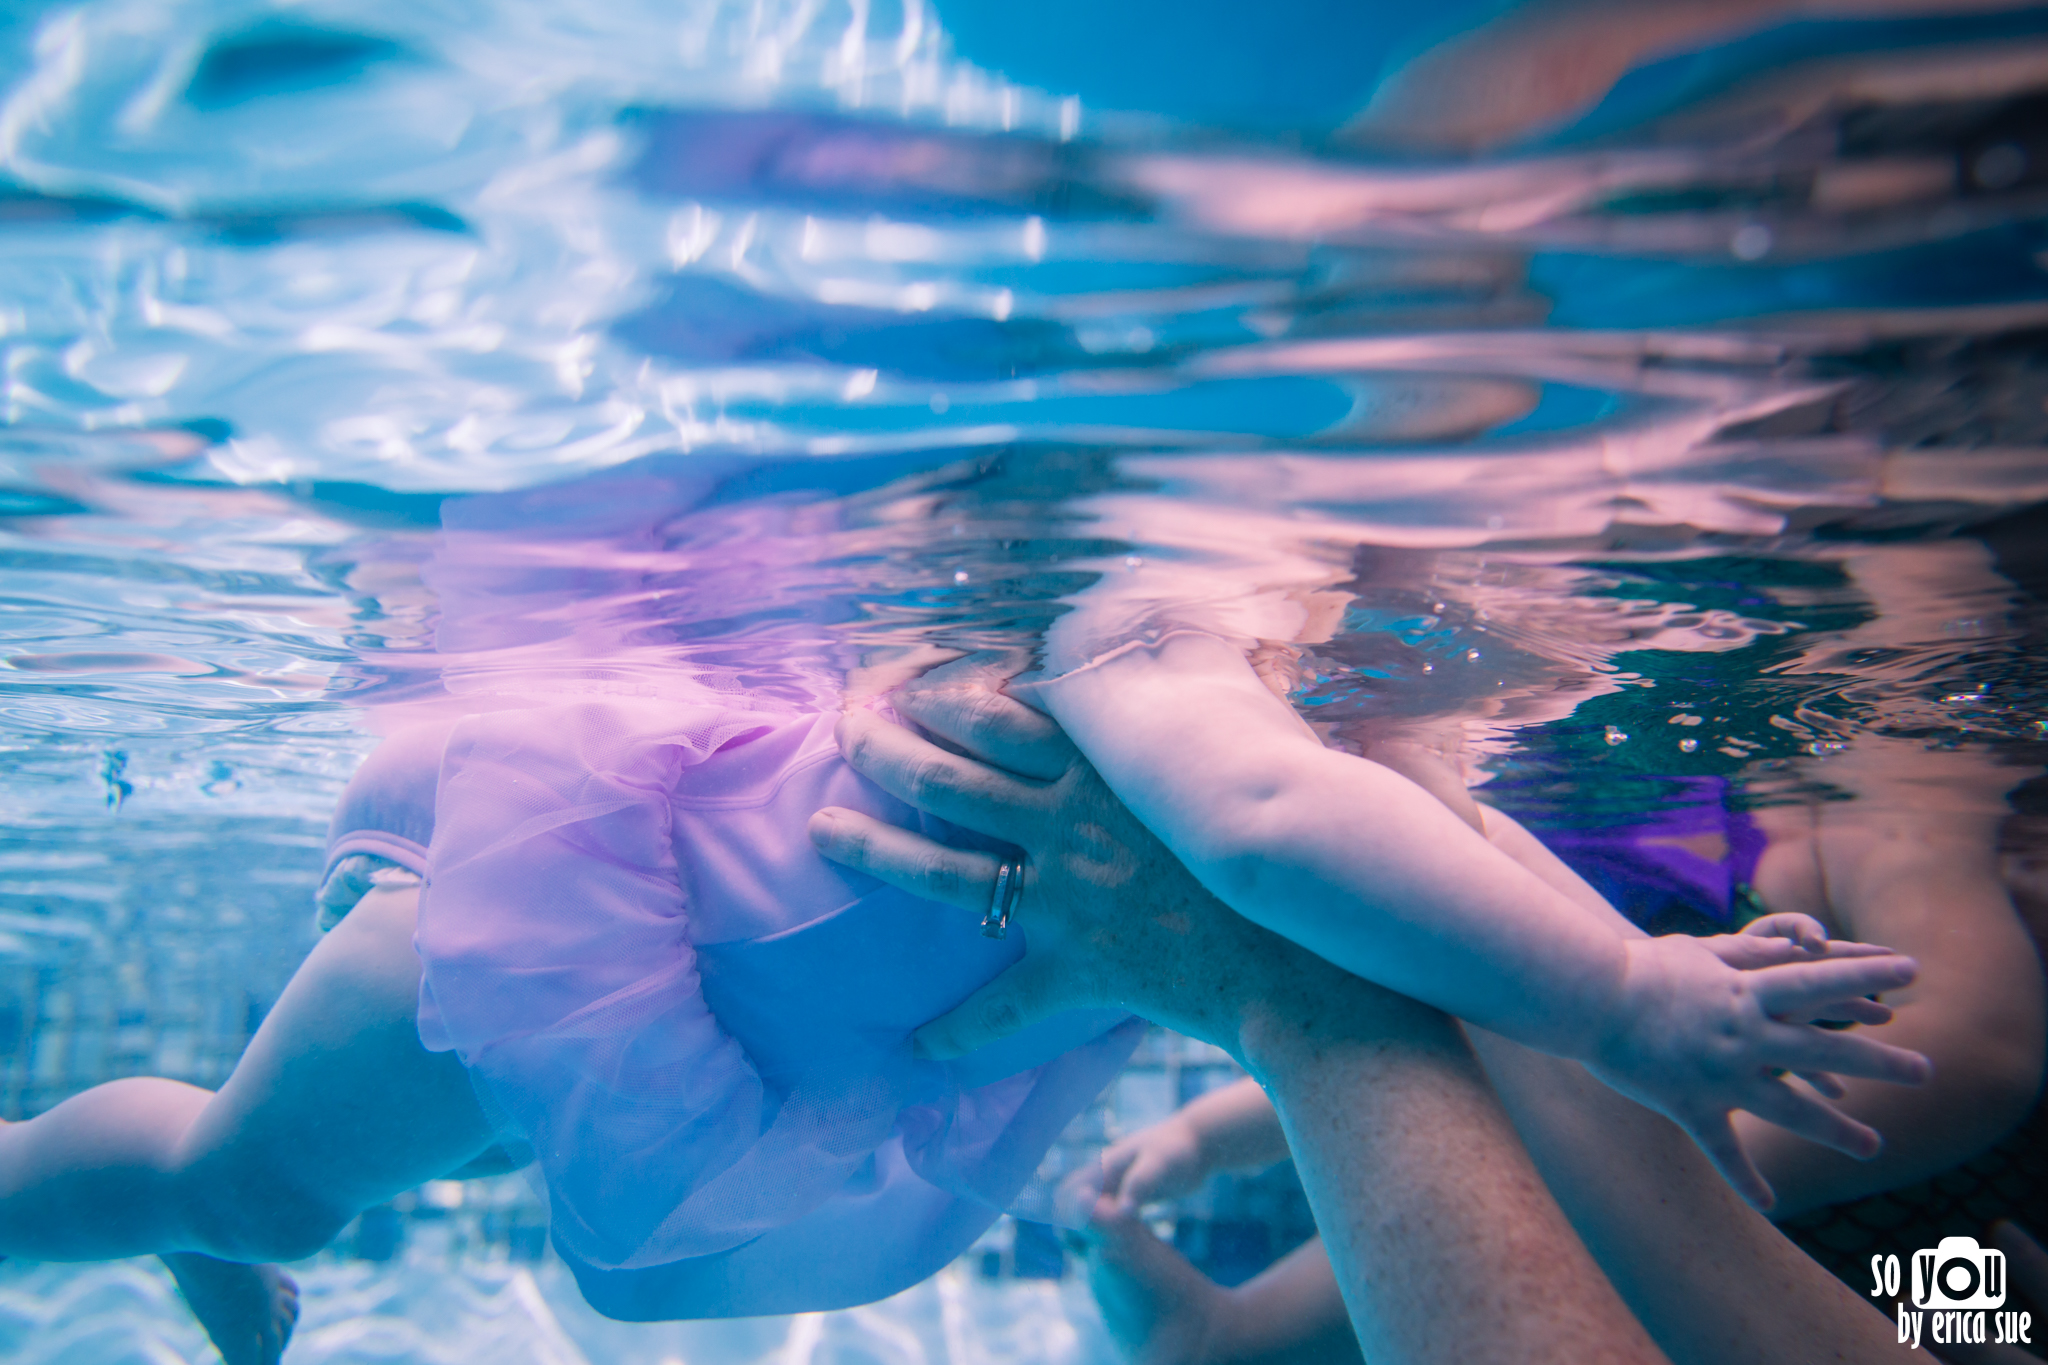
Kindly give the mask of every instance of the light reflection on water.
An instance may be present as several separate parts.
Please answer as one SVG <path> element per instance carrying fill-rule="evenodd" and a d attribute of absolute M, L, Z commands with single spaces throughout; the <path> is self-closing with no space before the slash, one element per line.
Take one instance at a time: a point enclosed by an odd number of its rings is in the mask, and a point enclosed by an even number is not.
<path fill-rule="evenodd" d="M 319 825 L 382 715 L 482 691 L 655 691 L 679 668 L 796 701 L 829 699 L 849 669 L 908 667 L 940 650 L 1033 645 L 1077 593 L 1110 636 L 1165 610 L 1219 613 L 1253 638 L 1272 603 L 1341 594 L 1325 638 L 1289 656 L 1299 706 L 1338 743 L 1425 743 L 1556 823 L 1599 822 L 1726 778 L 1739 800 L 1872 795 L 1836 757 L 1869 739 L 1990 753 L 2025 778 L 2043 737 L 2037 504 L 2047 497 L 2048 147 L 2040 139 L 2046 22 L 2033 10 L 1875 37 L 1748 39 L 1636 73 L 1563 134 L 1492 159 L 1379 159 L 1099 112 L 953 61 L 928 6 L 614 5 L 576 22 L 541 4 L 316 7 L 107 1 L 0 28 L 8 68 L 0 122 L 0 514 L 6 846 L 0 1021 L 10 1115 L 111 1075 L 144 1070 L 214 1081 L 305 944 Z"/>

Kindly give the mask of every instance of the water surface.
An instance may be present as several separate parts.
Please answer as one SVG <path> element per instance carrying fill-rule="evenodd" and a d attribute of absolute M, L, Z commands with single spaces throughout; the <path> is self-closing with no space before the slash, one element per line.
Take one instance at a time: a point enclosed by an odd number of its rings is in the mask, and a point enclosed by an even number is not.
<path fill-rule="evenodd" d="M 507 689 L 581 695 L 647 691 L 682 669 L 797 704 L 830 701 L 848 673 L 902 671 L 968 648 L 1031 647 L 1074 601 L 1262 620 L 1260 602 L 1329 603 L 1320 639 L 1286 638 L 1293 701 L 1337 745 L 1424 744 L 1539 827 L 1600 827 L 1715 793 L 1731 807 L 1898 798 L 1845 756 L 1893 745 L 1967 757 L 2027 820 L 2043 814 L 2042 500 L 2047 499 L 2048 17 L 2033 8 L 1943 20 L 1797 25 L 1642 64 L 1584 112 L 1476 156 L 1347 141 L 1336 74 L 1285 113 L 1267 96 L 1153 111 L 1082 98 L 1022 57 L 1008 79 L 970 24 L 959 55 L 924 3 L 617 4 L 575 17 L 547 5 L 96 2 L 0 24 L 0 758 L 9 828 L 0 861 L 0 1106 L 17 1118 L 111 1076 L 155 1072 L 216 1084 L 312 938 L 310 897 L 327 810 L 376 732 L 410 709 Z M 439 1359 L 498 1330 L 534 1359 L 1076 1359 L 1104 1349 L 1076 1286 L 960 1275 L 903 1304 L 750 1337 L 608 1337 L 505 1238 L 406 1272 L 465 1284 L 458 1312 L 339 1252 L 321 1267 L 300 1359 Z M 197 1358 L 160 1284 L 133 1268 L 4 1271 L 10 1340 L 23 1359 Z M 351 1294 L 386 1302 L 394 1336 L 318 1325 Z M 1114 1130 L 1171 1103 L 1136 1085 L 1094 1120 Z"/>

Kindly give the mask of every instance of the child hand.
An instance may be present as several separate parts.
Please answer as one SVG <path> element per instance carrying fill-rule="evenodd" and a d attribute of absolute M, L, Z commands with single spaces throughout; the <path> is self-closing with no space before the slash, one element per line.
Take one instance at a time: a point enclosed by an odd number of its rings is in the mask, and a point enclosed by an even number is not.
<path fill-rule="evenodd" d="M 1183 1115 L 1176 1114 L 1114 1143 L 1101 1155 L 1102 1195 L 1114 1198 L 1121 1212 L 1134 1213 L 1145 1204 L 1179 1197 L 1195 1190 L 1209 1174 L 1196 1133 Z"/>
<path fill-rule="evenodd" d="M 1785 925 L 1751 936 L 1752 944 L 1672 936 L 1630 940 L 1613 1023 L 1585 1063 L 1603 1082 L 1681 1125 L 1743 1197 L 1760 1210 L 1770 1208 L 1775 1196 L 1738 1142 L 1728 1114 L 1743 1109 L 1796 1134 L 1863 1160 L 1875 1155 L 1882 1143 L 1877 1133 L 1814 1094 L 1804 1093 L 1781 1079 L 1786 1071 L 1827 1078 L 1815 1087 L 1838 1099 L 1834 1073 L 1918 1085 L 1932 1074 L 1926 1057 L 1863 1036 L 1823 1030 L 1803 1021 L 1848 1008 L 1843 1002 L 1906 985 L 1918 971 L 1913 960 L 1857 944 L 1820 958 L 1796 944 L 1805 927 Z M 1730 963 L 1784 955 L 1790 948 L 1806 959 L 1748 968 Z"/>

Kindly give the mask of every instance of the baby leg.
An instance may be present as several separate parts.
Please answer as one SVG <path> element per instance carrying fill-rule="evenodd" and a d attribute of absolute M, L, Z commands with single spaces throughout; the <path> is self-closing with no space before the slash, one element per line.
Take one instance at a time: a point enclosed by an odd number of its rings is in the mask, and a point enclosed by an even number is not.
<path fill-rule="evenodd" d="M 236 1262 L 293 1259 L 318 1250 L 359 1210 L 468 1162 L 491 1145 L 492 1134 L 457 1058 L 426 1052 L 417 1039 L 415 1014 L 419 967 L 410 944 L 418 893 L 409 889 L 373 892 L 309 954 L 218 1095 L 165 1079 L 138 1078 L 96 1087 L 27 1122 L 0 1127 L 0 1253 L 46 1260 L 93 1260 L 162 1252 L 200 1252 Z"/>
<path fill-rule="evenodd" d="M 298 1314 L 298 1283 L 279 1266 L 225 1261 L 190 1251 L 162 1255 L 187 1303 L 218 1349 L 223 1365 L 276 1365 L 295 1327 Z"/>

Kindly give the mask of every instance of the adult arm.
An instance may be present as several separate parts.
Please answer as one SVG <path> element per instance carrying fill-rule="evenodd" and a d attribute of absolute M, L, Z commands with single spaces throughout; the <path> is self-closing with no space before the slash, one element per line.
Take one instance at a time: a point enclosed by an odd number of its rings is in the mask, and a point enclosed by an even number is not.
<path fill-rule="evenodd" d="M 1481 1036 L 1481 1054 L 1498 1079 L 1510 1111 L 1583 1240 L 1674 1360 L 1793 1365 L 1820 1358 L 1867 1362 L 1893 1358 L 1890 1324 L 1734 1196 L 1681 1131 L 1594 1081 L 1582 1067 Z M 1004 709 L 999 698 L 982 702 L 978 719 L 955 727 L 955 739 L 1015 771 L 1059 778 L 1049 785 L 996 788 L 1014 808 L 1010 836 L 1031 851 L 1037 872 L 1019 922 L 1033 938 L 1014 991 L 970 1004 L 926 1030 L 942 1055 L 1091 992 L 1060 966 L 1077 944 L 1120 925 L 1154 926 L 1138 940 L 1156 947 L 1178 943 L 1201 890 L 1163 847 L 1101 790 L 1071 776 L 1072 757 L 1040 716 Z M 940 848 L 911 834 L 824 813 L 812 831 L 824 851 L 918 892 L 977 911 L 987 902 L 994 860 Z M 1354 1215 L 1336 1196 L 1348 1188 L 1326 1161 L 1301 1167 L 1320 1225 Z M 1314 1141 L 1317 1095 L 1272 1089 L 1291 1142 Z M 1124 1003 L 1200 1037 L 1189 1005 L 1170 1006 L 1125 983 Z M 1162 983 L 1186 983 L 1189 1003 L 1229 987 L 1165 959 L 1146 968 Z M 1332 1248 L 1348 1302 L 1362 1293 L 1356 1229 Z M 1457 1231 L 1484 1240 L 1493 1237 L 1483 1213 Z M 1426 1170 L 1449 1171 L 1433 1151 L 1407 1154 Z M 1408 1209 L 1428 1224 L 1431 1210 L 1421 1203 Z M 1446 1195 L 1468 1216 L 1455 1183 Z M 1324 1091 L 1321 1102 L 1343 1104 L 1344 1096 Z M 1377 1083 L 1354 1073 L 1353 1086 Z"/>
<path fill-rule="evenodd" d="M 1628 937 L 1547 880 L 1494 848 L 1482 833 L 1393 769 L 1326 748 L 1259 679 L 1237 647 L 1215 636 L 1184 632 L 1107 656 L 1033 691 L 1121 800 L 1210 891 L 1245 916 L 1360 975 L 1539 1050 L 1580 1060 L 1620 1091 L 1679 1122 L 1751 1202 L 1767 1207 L 1773 1195 L 1735 1137 L 1729 1111 L 1745 1109 L 1810 1140 L 1862 1157 L 1879 1149 L 1876 1132 L 1772 1074 L 1777 1069 L 1913 1083 L 1925 1078 L 1926 1060 L 1893 1047 L 1805 1025 L 1830 1004 L 1903 985 L 1915 970 L 1910 960 L 1891 955 L 1843 960 L 1861 946 L 1825 945 L 1812 954 L 1781 940 L 1774 958 L 1752 942 L 1739 963 L 1697 939 Z M 945 771 L 906 754 L 894 728 L 854 714 L 842 739 L 856 765 L 915 804 L 930 800 Z M 963 690 L 902 694 L 897 705 L 922 723 L 944 727 Z"/>
<path fill-rule="evenodd" d="M 2013 1129 L 2036 1103 L 2041 1085 L 2048 1017 L 2040 958 L 1999 874 L 1996 845 L 2006 789 L 2027 775 L 1978 752 L 1930 750 L 1918 742 L 1864 736 L 1819 767 L 1828 782 L 1856 793 L 1857 800 L 1760 811 L 1772 841 L 1758 872 L 1757 888 L 1770 905 L 1814 914 L 1847 937 L 1886 943 L 1914 955 L 1922 971 L 1912 987 L 1887 998 L 1897 1011 L 1884 1036 L 1933 1059 L 1937 1074 L 1924 1092 L 1850 1081 L 1842 1106 L 1886 1133 L 1886 1149 L 1871 1163 L 1849 1161 L 1756 1124 L 1741 1136 L 1762 1169 L 1798 1192 L 1782 1211 L 1785 1215 L 1924 1179 L 1977 1154 Z"/>
<path fill-rule="evenodd" d="M 1658 1361 L 1664 1358 L 1625 1308 L 1547 1193 L 1453 1021 L 1434 1010 L 1363 981 L 1229 911 L 1173 862 L 1082 764 L 1071 764 L 1055 783 L 1055 801 L 1010 824 L 1006 835 L 1031 853 L 1034 872 L 1022 914 L 1031 945 L 1020 970 L 1033 984 L 1027 996 L 980 997 L 920 1034 L 934 1055 L 950 1055 L 970 1034 L 1019 1027 L 1033 1017 L 1082 1004 L 1121 1005 L 1226 1049 L 1266 1086 L 1282 1119 L 1362 1350 L 1371 1361 Z M 987 902 L 996 864 L 989 855 L 950 849 L 850 812 L 827 809 L 814 818 L 812 836 L 828 857 L 977 914 Z M 1143 898 L 1124 893 L 1142 863 L 1150 878 Z"/>
<path fill-rule="evenodd" d="M 1236 646 L 1213 636 L 1183 632 L 1078 670 L 1033 692 L 1119 798 L 1207 888 L 1240 913 L 1349 970 L 1456 1015 L 1567 1056 L 1590 1052 L 1589 1022 L 1610 1012 L 1626 965 L 1621 937 L 1598 926 L 1409 780 L 1392 770 L 1325 747 L 1261 681 Z"/>

